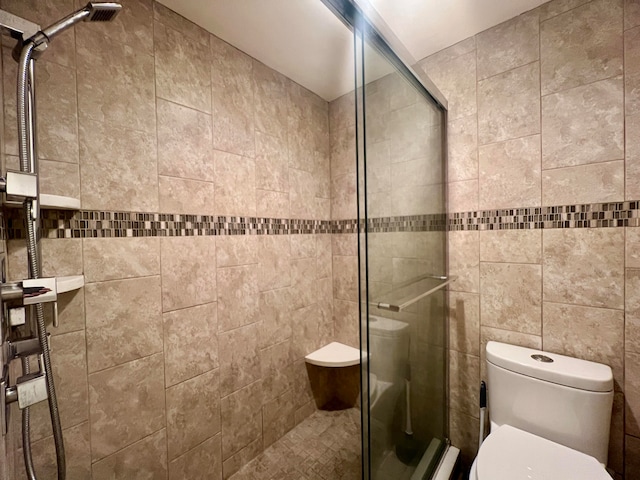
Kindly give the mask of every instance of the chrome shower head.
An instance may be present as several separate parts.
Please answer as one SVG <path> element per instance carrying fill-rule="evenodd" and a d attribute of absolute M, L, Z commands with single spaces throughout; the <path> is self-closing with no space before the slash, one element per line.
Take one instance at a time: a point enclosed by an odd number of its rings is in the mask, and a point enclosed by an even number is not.
<path fill-rule="evenodd" d="M 117 15 L 122 8 L 121 4 L 109 2 L 89 2 L 86 6 L 44 29 L 41 33 L 49 41 L 58 34 L 70 27 L 81 21 L 91 21 L 103 22 L 112 21 Z"/>
<path fill-rule="evenodd" d="M 89 16 L 83 20 L 86 21 L 90 21 L 105 22 L 112 21 L 117 15 L 122 8 L 121 4 L 108 2 L 91 2 L 86 6 L 90 11 Z"/>

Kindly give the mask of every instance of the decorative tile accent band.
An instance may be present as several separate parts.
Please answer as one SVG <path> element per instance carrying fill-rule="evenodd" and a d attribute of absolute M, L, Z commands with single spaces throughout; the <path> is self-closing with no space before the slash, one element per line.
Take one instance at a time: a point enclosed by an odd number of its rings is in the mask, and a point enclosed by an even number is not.
<path fill-rule="evenodd" d="M 276 235 L 326 233 L 346 234 L 358 232 L 358 223 L 357 219 L 339 220 L 319 220 L 176 214 L 128 212 L 42 210 L 42 237 L 47 238 L 87 238 L 225 235 Z M 627 226 L 640 226 L 640 201 L 621 202 L 460 212 L 449 214 L 432 214 L 373 218 L 369 220 L 368 232 L 404 232 L 489 230 L 622 227 Z M 0 233 L 11 239 L 24 237 L 21 213 L 14 209 L 5 209 L 7 232 L 0 226 Z"/>
<path fill-rule="evenodd" d="M 474 230 L 544 229 L 567 228 L 579 228 L 634 227 L 640 226 L 640 201 L 618 202 L 523 208 L 476 211 L 448 214 L 448 227 L 449 231 Z"/>

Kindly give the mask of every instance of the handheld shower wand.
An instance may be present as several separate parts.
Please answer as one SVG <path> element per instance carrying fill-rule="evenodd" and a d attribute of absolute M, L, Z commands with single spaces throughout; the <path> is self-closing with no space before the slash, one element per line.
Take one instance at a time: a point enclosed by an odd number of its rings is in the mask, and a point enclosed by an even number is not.
<path fill-rule="evenodd" d="M 91 3 L 30 37 L 19 42 L 13 52 L 19 63 L 18 73 L 17 106 L 20 170 L 27 173 L 35 174 L 37 179 L 38 169 L 35 94 L 35 61 L 34 54 L 40 54 L 57 35 L 81 21 L 112 21 L 123 7 L 116 3 Z M 62 431 L 52 370 L 48 339 L 42 303 L 37 303 L 35 309 L 36 327 L 42 358 L 42 368 L 45 374 L 47 395 L 56 452 L 58 480 L 64 480 L 66 476 L 66 464 Z M 41 277 L 41 266 L 38 229 L 39 215 L 39 202 L 28 198 L 24 203 L 24 219 L 26 230 L 29 271 L 30 277 L 36 279 Z M 26 471 L 28 480 L 37 480 L 31 455 L 30 436 L 30 420 L 29 407 L 22 409 L 23 449 Z M 23 372 L 28 375 L 30 368 L 29 362 L 26 358 L 23 362 Z"/>

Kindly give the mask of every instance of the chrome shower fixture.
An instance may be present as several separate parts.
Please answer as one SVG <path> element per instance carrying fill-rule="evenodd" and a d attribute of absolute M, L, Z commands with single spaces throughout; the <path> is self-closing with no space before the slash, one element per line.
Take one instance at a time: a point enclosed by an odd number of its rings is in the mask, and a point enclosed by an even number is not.
<path fill-rule="evenodd" d="M 30 39 L 37 46 L 52 40 L 57 35 L 72 26 L 82 21 L 97 22 L 105 22 L 112 21 L 117 15 L 122 8 L 121 4 L 110 2 L 89 2 L 86 6 L 44 29 Z"/>

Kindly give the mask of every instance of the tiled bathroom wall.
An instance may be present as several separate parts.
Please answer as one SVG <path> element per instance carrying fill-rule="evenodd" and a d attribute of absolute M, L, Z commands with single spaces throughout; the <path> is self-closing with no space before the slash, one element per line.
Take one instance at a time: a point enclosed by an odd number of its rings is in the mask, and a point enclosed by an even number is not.
<path fill-rule="evenodd" d="M 478 430 L 478 385 L 485 376 L 484 347 L 488 340 L 503 341 L 605 363 L 613 368 L 616 390 L 608 464 L 619 478 L 639 478 L 640 445 L 640 368 L 637 320 L 640 298 L 636 292 L 638 231 L 621 211 L 636 208 L 620 202 L 640 199 L 637 152 L 640 141 L 637 112 L 640 19 L 638 2 L 630 0 L 555 0 L 424 59 L 420 65 L 449 99 L 449 212 L 463 212 L 459 221 L 450 220 L 450 274 L 459 276 L 450 293 L 451 438 L 469 461 L 476 454 Z M 571 221 L 583 217 L 594 221 Z M 519 208 L 531 208 L 528 215 Z"/>
<path fill-rule="evenodd" d="M 333 297 L 332 244 L 327 225 L 330 218 L 329 105 L 324 100 L 151 0 L 123 0 L 124 10 L 112 24 L 83 24 L 57 38 L 38 62 L 38 116 L 42 192 L 81 198 L 82 213 L 44 212 L 43 275 L 85 275 L 85 288 L 60 296 L 60 328 L 52 330 L 52 355 L 67 451 L 68 478 L 226 478 L 315 410 L 303 357 L 333 339 Z M 16 167 L 15 64 L 11 57 L 12 40 L 3 38 L 4 152 L 7 167 Z M 46 25 L 82 5 L 74 0 L 1 0 L 0 8 Z M 32 408 L 33 448 L 39 478 L 54 478 L 53 445 L 46 404 Z M 23 238 L 9 240 L 9 279 L 21 279 L 27 269 Z M 15 479 L 23 476 L 22 450 L 18 438 L 9 448 L 16 464 Z M 15 408 L 11 427 L 13 437 L 19 437 L 19 411 Z M 21 224 L 17 214 L 12 214 L 12 235 L 20 237 Z"/>

